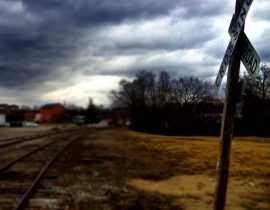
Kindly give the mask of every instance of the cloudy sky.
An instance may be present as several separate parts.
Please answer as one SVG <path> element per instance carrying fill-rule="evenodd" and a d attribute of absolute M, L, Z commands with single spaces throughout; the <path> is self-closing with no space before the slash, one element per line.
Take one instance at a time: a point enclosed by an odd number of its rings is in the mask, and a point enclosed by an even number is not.
<path fill-rule="evenodd" d="M 157 73 L 163 70 L 167 71 L 174 77 L 186 75 L 194 76 L 213 82 L 217 73 L 230 38 L 227 31 L 234 10 L 235 0 L 101 0 L 0 0 L 0 103 L 12 103 L 32 105 L 40 105 L 53 102 L 63 102 L 86 106 L 89 97 L 91 96 L 96 104 L 109 104 L 108 92 L 113 89 L 117 89 L 119 80 L 133 78 L 138 70 L 150 70 Z M 246 20 L 245 31 L 253 45 L 262 59 L 261 63 L 270 63 L 270 0 L 254 0 Z"/>

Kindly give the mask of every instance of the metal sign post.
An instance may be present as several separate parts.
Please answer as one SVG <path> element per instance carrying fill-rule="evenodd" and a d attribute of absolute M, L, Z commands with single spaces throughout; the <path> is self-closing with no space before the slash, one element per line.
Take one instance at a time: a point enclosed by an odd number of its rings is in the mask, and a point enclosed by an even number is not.
<path fill-rule="evenodd" d="M 217 181 L 215 198 L 214 203 L 214 210 L 224 210 L 226 198 L 227 187 L 229 170 L 230 156 L 231 142 L 233 137 L 234 121 L 238 96 L 237 96 L 236 92 L 238 92 L 239 84 L 238 86 L 239 81 L 240 61 L 242 60 L 250 75 L 254 76 L 258 70 L 260 58 L 252 45 L 244 33 L 244 25 L 247 14 L 253 0 L 236 0 L 235 13 L 233 17 L 229 28 L 229 32 L 231 39 L 221 64 L 214 86 L 217 92 L 221 85 L 222 79 L 225 74 L 227 66 L 229 65 L 229 69 L 228 73 L 225 100 L 223 112 L 223 116 L 220 140 L 220 150 L 219 159 L 217 163 Z"/>

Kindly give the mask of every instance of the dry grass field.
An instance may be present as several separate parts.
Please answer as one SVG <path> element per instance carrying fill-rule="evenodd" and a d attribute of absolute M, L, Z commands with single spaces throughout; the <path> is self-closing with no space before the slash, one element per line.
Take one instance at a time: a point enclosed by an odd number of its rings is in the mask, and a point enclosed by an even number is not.
<path fill-rule="evenodd" d="M 175 203 L 182 205 L 184 209 L 191 210 L 199 209 L 204 210 L 212 208 L 215 185 L 216 162 L 218 156 L 219 144 L 219 138 L 215 137 L 170 137 L 131 132 L 126 133 L 136 139 L 138 144 L 148 150 L 153 149 L 161 152 L 161 154 L 168 153 L 168 156 L 159 159 L 172 158 L 169 162 L 173 163 L 173 167 L 176 172 L 169 178 L 156 181 L 141 179 L 133 179 L 128 181 L 128 184 L 141 190 L 160 193 L 160 194 L 176 196 Z M 233 142 L 232 147 L 230 173 L 227 204 L 227 209 L 235 210 L 238 209 L 270 209 L 270 138 L 244 137 L 236 137 Z M 158 161 L 159 156 L 156 157 Z"/>
<path fill-rule="evenodd" d="M 137 210 L 207 210 L 212 209 L 215 186 L 216 163 L 218 155 L 219 145 L 219 137 L 204 137 L 198 136 L 186 137 L 153 135 L 121 129 L 107 129 L 93 134 L 89 133 L 87 138 L 79 144 L 73 145 L 73 151 L 77 148 L 79 152 L 69 155 L 69 169 L 60 177 L 58 185 L 62 185 L 66 193 L 70 192 L 69 202 L 73 202 L 74 208 L 69 209 L 90 209 Z M 236 137 L 232 145 L 231 164 L 227 197 L 226 210 L 270 210 L 270 138 L 244 137 Z"/>

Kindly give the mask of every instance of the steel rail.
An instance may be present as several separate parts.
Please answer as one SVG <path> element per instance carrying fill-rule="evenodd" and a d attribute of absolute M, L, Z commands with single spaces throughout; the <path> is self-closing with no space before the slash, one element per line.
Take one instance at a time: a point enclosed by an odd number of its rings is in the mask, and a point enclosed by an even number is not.
<path fill-rule="evenodd" d="M 34 136 L 25 136 L 13 138 L 8 139 L 4 139 L 0 140 L 0 148 L 5 147 L 12 145 L 22 143 L 20 142 L 25 142 L 38 139 L 52 136 L 60 134 L 58 131 L 58 133 L 54 132 L 56 133 L 42 134 Z M 73 130 L 71 131 L 66 132 L 66 133 L 73 132 L 75 131 Z M 3 142 L 7 142 L 8 143 L 3 143 Z M 63 133 L 65 133 L 64 131 Z M 12 142 L 9 142 L 10 141 Z"/>
<path fill-rule="evenodd" d="M 35 190 L 40 182 L 43 178 L 45 176 L 46 172 L 48 169 L 53 163 L 60 154 L 66 147 L 69 144 L 77 138 L 73 139 L 72 139 L 65 144 L 64 146 L 59 149 L 47 163 L 40 172 L 31 185 L 27 190 L 18 204 L 14 209 L 15 210 L 23 210 L 23 209 L 27 203 L 32 194 Z"/>
<path fill-rule="evenodd" d="M 24 136 L 25 137 L 20 137 L 12 139 L 9 139 L 1 140 L 0 143 L 0 148 L 5 147 L 16 144 L 23 142 L 25 142 L 38 139 L 48 137 L 53 135 L 57 135 L 55 134 L 47 134 L 45 135 L 40 135 L 28 137 L 28 138 Z M 7 143 L 3 143 L 1 141 L 6 142 Z"/>
<path fill-rule="evenodd" d="M 49 135 L 54 134 L 52 132 L 48 133 L 49 132 L 44 133 L 46 132 L 42 132 L 42 134 L 33 135 L 35 134 L 29 135 L 21 136 L 9 138 L 4 139 L 0 139 L 0 142 L 10 141 L 15 140 L 26 139 L 32 137 L 36 137 L 45 135 Z"/>
<path fill-rule="evenodd" d="M 0 174 L 7 170 L 9 168 L 16 163 L 21 160 L 27 157 L 40 150 L 41 150 L 46 147 L 57 142 L 58 141 L 55 141 L 51 142 L 36 148 L 32 150 L 17 158 L 7 163 L 0 167 Z"/>

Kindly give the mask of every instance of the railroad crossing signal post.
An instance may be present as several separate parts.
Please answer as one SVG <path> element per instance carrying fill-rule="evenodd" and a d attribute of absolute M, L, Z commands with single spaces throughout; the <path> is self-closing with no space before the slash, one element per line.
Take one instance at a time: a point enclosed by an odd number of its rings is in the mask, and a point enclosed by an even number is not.
<path fill-rule="evenodd" d="M 225 206 L 227 186 L 228 180 L 230 157 L 231 142 L 233 137 L 234 122 L 237 99 L 238 99 L 236 94 L 237 90 L 239 81 L 240 61 L 242 61 L 251 76 L 255 76 L 258 70 L 260 59 L 254 48 L 249 41 L 244 32 L 245 19 L 249 9 L 253 0 L 236 0 L 235 13 L 233 16 L 229 31 L 231 39 L 224 56 L 214 86 L 217 92 L 221 84 L 222 79 L 225 74 L 226 69 L 229 64 L 229 67 L 227 79 L 227 83 L 224 107 L 220 140 L 220 150 L 219 159 L 217 163 L 217 178 L 216 191 L 214 203 L 214 210 L 223 210 Z"/>

